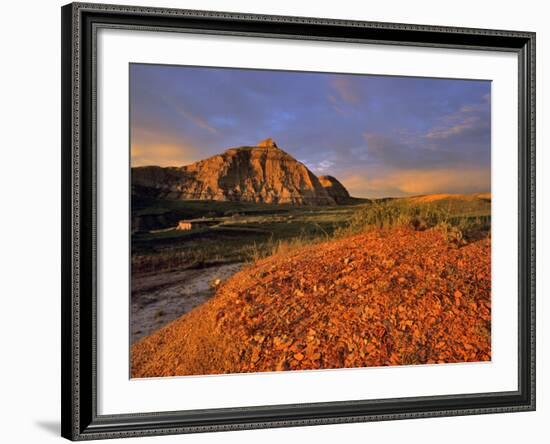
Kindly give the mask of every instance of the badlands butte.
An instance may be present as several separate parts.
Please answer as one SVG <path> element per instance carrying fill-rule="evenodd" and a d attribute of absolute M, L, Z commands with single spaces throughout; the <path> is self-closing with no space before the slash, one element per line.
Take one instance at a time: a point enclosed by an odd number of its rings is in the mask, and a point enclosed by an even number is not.
<path fill-rule="evenodd" d="M 169 167 L 149 166 L 132 168 L 132 218 L 131 377 L 148 377 L 441 363 L 491 360 L 491 286 L 490 193 L 425 195 L 400 198 L 370 199 L 353 197 L 335 177 L 316 175 L 269 138 L 253 146 L 238 147 L 189 165 Z"/>
<path fill-rule="evenodd" d="M 156 166 L 137 167 L 132 169 L 132 184 L 135 189 L 140 187 L 156 197 L 168 199 L 189 200 L 233 201 L 276 204 L 311 205 L 331 205 L 347 203 L 351 197 L 348 192 L 338 180 L 330 176 L 317 177 L 306 166 L 278 147 L 272 139 L 268 138 L 255 145 L 229 149 L 222 153 L 186 166 L 165 168 Z"/>

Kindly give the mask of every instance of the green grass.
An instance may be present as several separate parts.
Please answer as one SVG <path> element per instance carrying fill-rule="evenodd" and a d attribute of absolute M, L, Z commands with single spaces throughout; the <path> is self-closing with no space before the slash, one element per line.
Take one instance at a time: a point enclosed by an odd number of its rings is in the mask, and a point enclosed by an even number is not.
<path fill-rule="evenodd" d="M 139 232 L 132 235 L 132 273 L 144 273 L 205 267 L 216 264 L 251 261 L 279 252 L 288 251 L 311 243 L 348 235 L 371 229 L 408 225 L 418 229 L 437 227 L 445 232 L 450 241 L 462 242 L 488 234 L 490 227 L 490 202 L 479 199 L 468 201 L 443 200 L 429 203 L 415 204 L 408 199 L 393 199 L 368 202 L 358 201 L 346 206 L 319 207 L 202 201 L 143 201 L 132 212 L 133 216 L 162 214 L 164 223 L 175 226 L 178 220 L 208 217 L 219 219 L 216 225 L 198 228 L 188 231 Z"/>
<path fill-rule="evenodd" d="M 462 240 L 472 239 L 487 234 L 490 230 L 490 202 L 480 202 L 476 199 L 469 205 L 470 201 L 460 201 L 457 205 L 454 200 L 444 200 L 427 203 L 416 203 L 406 199 L 397 199 L 373 204 L 358 209 L 353 215 L 346 227 L 338 230 L 336 235 L 340 236 L 349 235 L 371 229 L 388 228 L 402 226 L 409 226 L 420 230 L 437 227 L 441 229 L 451 238 Z"/>
<path fill-rule="evenodd" d="M 208 201 L 202 200 L 191 201 L 169 200 L 147 199 L 142 198 L 140 199 L 134 198 L 132 201 L 132 215 L 139 215 L 160 214 L 168 212 L 173 212 L 184 218 L 190 219 L 204 217 L 215 217 L 230 216 L 237 213 L 248 214 L 270 214 L 283 213 L 291 211 L 296 207 L 289 205 L 283 205 L 261 204 L 241 202 Z"/>

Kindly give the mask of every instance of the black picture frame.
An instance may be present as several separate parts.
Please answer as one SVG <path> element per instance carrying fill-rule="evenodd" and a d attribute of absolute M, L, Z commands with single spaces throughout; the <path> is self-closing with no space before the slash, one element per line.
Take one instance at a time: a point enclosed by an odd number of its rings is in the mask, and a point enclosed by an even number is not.
<path fill-rule="evenodd" d="M 73 3 L 62 7 L 62 80 L 62 352 L 62 437 L 77 440 L 278 427 L 525 411 L 535 410 L 535 33 L 525 32 L 295 17 L 274 16 L 80 3 Z M 97 415 L 96 344 L 96 135 L 95 47 L 96 31 L 102 27 L 153 30 L 331 41 L 514 52 L 518 56 L 519 76 L 519 136 L 518 143 L 519 175 L 518 192 L 519 200 L 518 337 L 518 391 L 439 396 L 198 410 L 108 415 Z"/>

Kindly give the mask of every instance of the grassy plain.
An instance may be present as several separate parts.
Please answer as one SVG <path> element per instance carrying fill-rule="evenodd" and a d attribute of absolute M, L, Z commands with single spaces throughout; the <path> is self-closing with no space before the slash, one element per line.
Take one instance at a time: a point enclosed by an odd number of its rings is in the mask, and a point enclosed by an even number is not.
<path fill-rule="evenodd" d="M 490 230 L 490 195 L 438 195 L 405 198 L 372 200 L 356 199 L 345 205 L 317 207 L 230 202 L 202 201 L 186 201 L 143 199 L 132 203 L 132 218 L 146 217 L 158 220 L 154 230 L 137 231 L 132 236 L 132 273 L 136 275 L 194 268 L 200 268 L 236 262 L 250 262 L 278 253 L 288 251 L 313 243 L 350 235 L 376 228 L 407 226 L 420 230 L 435 227 L 441 228 L 450 241 L 460 243 L 486 236 Z M 199 219 L 211 222 L 188 231 L 176 230 L 177 221 Z"/>

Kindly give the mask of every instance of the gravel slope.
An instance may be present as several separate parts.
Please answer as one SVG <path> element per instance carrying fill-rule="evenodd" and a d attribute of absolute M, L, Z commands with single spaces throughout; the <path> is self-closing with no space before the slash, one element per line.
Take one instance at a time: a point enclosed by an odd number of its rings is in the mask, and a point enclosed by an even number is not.
<path fill-rule="evenodd" d="M 132 346 L 131 377 L 146 377 L 374 366 L 485 361 L 490 360 L 490 262 L 490 238 L 459 247 L 447 242 L 441 232 L 434 230 L 414 231 L 407 228 L 376 231 L 310 246 L 285 255 L 272 256 L 242 270 L 220 286 L 212 299 Z"/>

